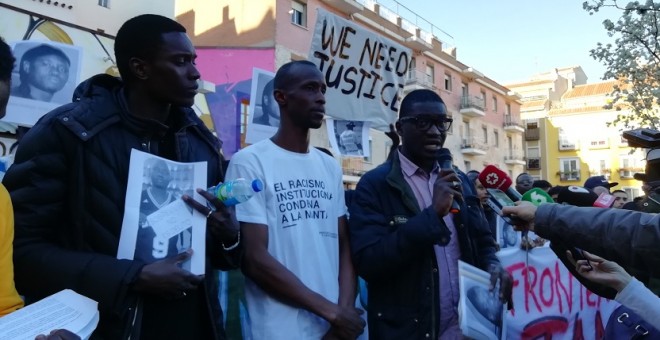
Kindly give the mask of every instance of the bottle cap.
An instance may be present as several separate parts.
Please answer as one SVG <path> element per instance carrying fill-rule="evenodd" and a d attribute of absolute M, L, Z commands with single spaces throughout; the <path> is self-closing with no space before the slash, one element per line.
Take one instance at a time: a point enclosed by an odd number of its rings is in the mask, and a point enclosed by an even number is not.
<path fill-rule="evenodd" d="M 263 182 L 259 179 L 254 179 L 251 184 L 252 188 L 255 192 L 259 192 L 263 190 Z"/>

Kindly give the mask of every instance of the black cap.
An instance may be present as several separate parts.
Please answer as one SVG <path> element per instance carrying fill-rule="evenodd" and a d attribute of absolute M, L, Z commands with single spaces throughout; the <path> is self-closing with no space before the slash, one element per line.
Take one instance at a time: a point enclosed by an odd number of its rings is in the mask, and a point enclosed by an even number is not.
<path fill-rule="evenodd" d="M 653 182 L 660 181 L 660 149 L 651 149 L 647 154 L 646 161 L 646 167 L 644 173 L 635 173 L 634 178 L 640 181 L 647 182 Z"/>

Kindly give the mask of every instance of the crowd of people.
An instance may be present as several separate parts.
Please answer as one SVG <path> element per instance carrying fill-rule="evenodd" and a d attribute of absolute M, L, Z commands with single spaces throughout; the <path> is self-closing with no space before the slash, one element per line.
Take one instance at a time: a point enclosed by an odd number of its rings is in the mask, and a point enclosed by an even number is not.
<path fill-rule="evenodd" d="M 355 339 L 367 329 L 371 339 L 462 339 L 459 323 L 459 259 L 487 272 L 499 301 L 511 309 L 513 280 L 496 255 L 499 248 L 495 238 L 498 217 L 485 204 L 490 197 L 474 171 L 465 173 L 458 168 L 441 168 L 437 161 L 452 123 L 443 100 L 432 90 L 414 90 L 400 102 L 399 117 L 388 134 L 395 142 L 387 162 L 366 173 L 349 195 L 343 189 L 341 165 L 332 157 L 310 146 L 310 130 L 321 128 L 325 115 L 325 78 L 310 61 L 292 61 L 279 68 L 272 83 L 272 98 L 279 108 L 279 125 L 275 135 L 236 152 L 227 166 L 218 141 L 191 109 L 200 75 L 195 65 L 196 52 L 183 26 L 172 20 L 158 15 L 142 15 L 124 22 L 115 39 L 115 55 L 121 79 L 99 74 L 78 85 L 73 102 L 44 115 L 21 139 L 12 165 L 0 185 L 0 235 L 0 317 L 63 289 L 71 289 L 98 302 L 100 319 L 93 337 L 108 339 L 224 339 L 223 315 L 218 298 L 219 282 L 212 271 L 241 269 L 246 277 L 245 291 L 251 339 Z M 518 229 L 532 231 L 540 237 L 528 249 L 550 241 L 554 249 L 593 292 L 616 299 L 651 325 L 658 326 L 660 304 L 654 294 L 641 288 L 658 283 L 660 218 L 644 213 L 546 204 L 538 207 L 522 204 L 504 208 L 503 213 L 519 217 Z M 244 203 L 228 207 L 201 187 L 196 190 L 206 201 L 195 201 L 189 191 L 175 198 L 168 191 L 169 174 L 166 163 L 155 162 L 149 188 L 142 190 L 140 230 L 148 233 L 146 218 L 158 206 L 179 198 L 206 218 L 206 275 L 194 275 L 182 267 L 195 250 L 177 246 L 186 242 L 186 230 L 169 243 L 162 239 L 163 252 L 136 252 L 135 260 L 117 259 L 132 148 L 176 162 L 207 162 L 207 187 L 239 178 L 262 179 L 265 190 Z M 7 102 L 14 60 L 7 44 L 0 43 L 0 114 Z M 523 173 L 516 178 L 515 188 L 521 194 L 538 187 L 559 201 L 563 189 Z M 608 192 L 615 185 L 602 177 L 591 177 L 583 186 L 589 193 Z M 366 321 L 356 303 L 358 277 L 366 281 L 368 310 Z M 614 191 L 616 209 L 626 206 L 628 199 L 624 191 Z M 41 337 L 72 339 L 77 336 L 62 329 Z M 576 247 L 586 250 L 578 260 L 571 250 Z M 158 237 L 148 234 L 145 243 L 155 243 Z"/>

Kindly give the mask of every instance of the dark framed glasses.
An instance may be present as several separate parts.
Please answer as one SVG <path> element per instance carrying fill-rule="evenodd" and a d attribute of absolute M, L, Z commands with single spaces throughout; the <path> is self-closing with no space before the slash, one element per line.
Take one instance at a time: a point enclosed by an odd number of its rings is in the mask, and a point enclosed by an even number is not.
<path fill-rule="evenodd" d="M 415 127 L 420 130 L 426 131 L 432 127 L 430 126 L 436 126 L 440 131 L 444 132 L 449 130 L 453 122 L 453 118 L 433 118 L 426 116 L 408 116 L 399 119 L 400 123 L 410 122 L 414 123 Z"/>

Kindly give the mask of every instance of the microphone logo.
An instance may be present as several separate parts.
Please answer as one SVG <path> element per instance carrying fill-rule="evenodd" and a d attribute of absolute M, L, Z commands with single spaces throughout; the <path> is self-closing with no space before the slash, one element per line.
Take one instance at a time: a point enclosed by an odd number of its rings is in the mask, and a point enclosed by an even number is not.
<path fill-rule="evenodd" d="M 545 203 L 549 203 L 546 197 L 536 192 L 532 192 L 530 195 L 531 202 L 538 206 L 539 205 Z"/>
<path fill-rule="evenodd" d="M 489 173 L 486 178 L 486 182 L 490 185 L 495 185 L 499 180 L 499 178 L 497 174 L 495 173 Z"/>
<path fill-rule="evenodd" d="M 579 193 L 589 193 L 589 192 L 586 188 L 577 186 L 569 186 L 568 189 L 570 192 Z"/>

